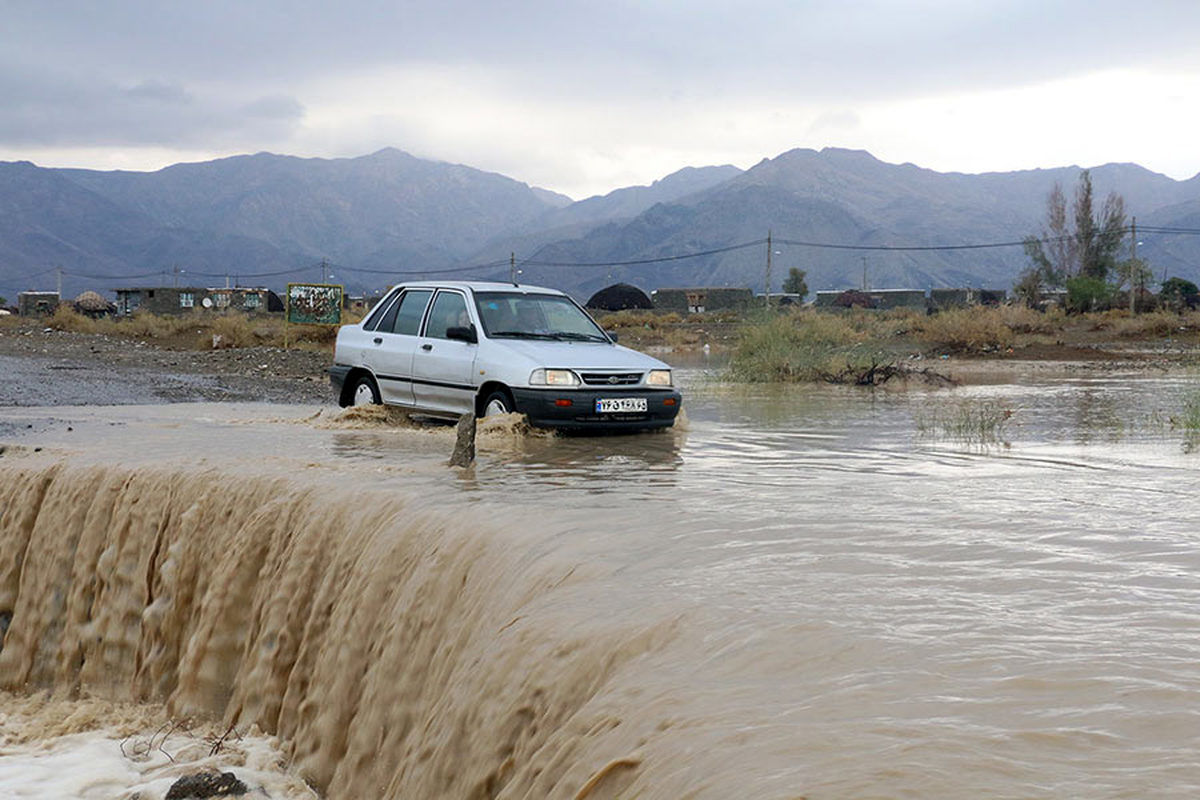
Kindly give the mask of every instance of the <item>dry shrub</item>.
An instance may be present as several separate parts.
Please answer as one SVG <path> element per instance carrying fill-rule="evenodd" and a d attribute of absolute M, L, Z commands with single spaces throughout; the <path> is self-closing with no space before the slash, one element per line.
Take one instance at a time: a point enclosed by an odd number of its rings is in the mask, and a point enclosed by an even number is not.
<path fill-rule="evenodd" d="M 780 317 L 781 319 L 790 320 L 796 327 L 802 340 L 818 344 L 837 346 L 857 344 L 870 337 L 876 322 L 865 313 L 860 312 L 841 315 L 802 311 Z"/>
<path fill-rule="evenodd" d="M 664 325 L 674 325 L 682 321 L 682 317 L 676 312 L 670 312 L 663 314 L 645 310 L 623 310 L 610 313 L 597 318 L 602 327 L 606 329 L 612 329 L 643 328 L 654 329 Z"/>
<path fill-rule="evenodd" d="M 197 317 L 193 314 L 176 316 L 158 315 L 147 312 L 137 312 L 130 317 L 117 320 L 109 332 L 115 335 L 144 339 L 163 339 L 171 337 L 197 326 Z"/>
<path fill-rule="evenodd" d="M 206 338 L 216 348 L 242 348 L 257 345 L 259 340 L 255 330 L 248 317 L 238 314 L 221 315 L 212 321 L 210 332 Z"/>
<path fill-rule="evenodd" d="M 1092 312 L 1083 315 L 1090 330 L 1099 331 L 1114 329 L 1122 326 L 1129 318 L 1129 312 L 1125 309 L 1112 309 L 1102 312 Z"/>
<path fill-rule="evenodd" d="M 997 307 L 997 311 L 1002 321 L 1013 333 L 1028 334 L 1050 334 L 1060 331 L 1065 321 L 1065 316 L 1061 310 L 1055 307 L 1045 312 L 1041 312 L 1024 305 L 1008 305 Z"/>
<path fill-rule="evenodd" d="M 90 334 L 99 332 L 101 326 L 98 321 L 80 314 L 67 304 L 59 304 L 52 315 L 46 318 L 45 325 L 56 330 Z"/>
<path fill-rule="evenodd" d="M 1012 343 L 1013 331 L 1006 323 L 1003 313 L 996 307 L 979 307 L 946 311 L 927 318 L 922 324 L 919 336 L 923 341 L 940 348 L 967 353 L 986 352 L 1007 347 Z"/>
<path fill-rule="evenodd" d="M 1185 324 L 1179 314 L 1167 311 L 1156 311 L 1150 313 L 1119 319 L 1113 326 L 1113 331 L 1117 336 L 1126 338 L 1161 337 L 1173 335 Z"/>
<path fill-rule="evenodd" d="M 332 345 L 336 340 L 339 326 L 329 325 L 291 325 L 288 332 L 288 340 L 290 344 L 295 345 L 301 344 Z"/>

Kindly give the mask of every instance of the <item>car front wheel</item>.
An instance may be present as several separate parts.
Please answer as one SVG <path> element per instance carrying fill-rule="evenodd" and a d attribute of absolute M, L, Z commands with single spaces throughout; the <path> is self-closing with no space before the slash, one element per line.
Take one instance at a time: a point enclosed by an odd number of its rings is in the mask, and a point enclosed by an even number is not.
<path fill-rule="evenodd" d="M 359 376 L 355 381 L 351 396 L 353 406 L 374 405 L 382 404 L 378 388 L 372 377 L 364 374 Z"/>
<path fill-rule="evenodd" d="M 515 405 L 511 397 L 507 391 L 503 390 L 494 390 L 487 398 L 484 404 L 484 416 L 493 416 L 512 413 L 515 409 Z"/>

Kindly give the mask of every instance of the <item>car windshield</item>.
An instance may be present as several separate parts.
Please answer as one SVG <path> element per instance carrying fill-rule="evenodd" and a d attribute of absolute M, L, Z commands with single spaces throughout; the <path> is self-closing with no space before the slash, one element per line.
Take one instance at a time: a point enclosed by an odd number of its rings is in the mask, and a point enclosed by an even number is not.
<path fill-rule="evenodd" d="M 474 297 L 486 335 L 491 338 L 522 338 L 573 341 L 588 341 L 607 342 L 608 338 L 592 319 L 568 298 L 560 295 L 528 294 L 517 292 L 477 292 Z"/>

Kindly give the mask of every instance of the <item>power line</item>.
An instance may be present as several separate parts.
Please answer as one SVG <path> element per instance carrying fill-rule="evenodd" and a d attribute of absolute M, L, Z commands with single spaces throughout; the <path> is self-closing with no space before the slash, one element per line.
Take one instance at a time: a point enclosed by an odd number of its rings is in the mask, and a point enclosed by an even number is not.
<path fill-rule="evenodd" d="M 778 245 L 848 251 L 903 252 L 930 252 L 965 251 L 1025 246 L 1028 242 L 1049 243 L 1065 241 L 1075 237 L 1067 235 L 995 242 L 957 244 L 915 245 L 856 244 L 780 238 L 772 238 L 772 246 Z M 623 260 L 585 261 L 535 260 L 550 244 L 543 244 L 531 255 L 517 262 L 517 266 L 573 268 L 603 268 L 659 264 L 718 255 L 762 246 L 768 239 L 759 239 L 716 248 L 663 256 Z M 436 269 L 384 269 L 344 266 L 336 266 L 340 270 L 363 275 L 416 276 L 450 275 L 512 267 L 508 258 L 497 260 L 464 266 Z M 63 270 L 61 274 L 82 279 L 104 281 L 128 281 L 166 275 L 166 269 L 138 274 L 109 275 Z M 265 272 L 237 273 L 239 279 L 257 279 L 287 276 L 321 268 L 321 262 L 309 265 Z M 1142 235 L 1200 235 L 1200 228 L 1173 226 L 1143 226 L 1138 227 Z M 228 273 L 189 271 L 181 274 L 207 278 L 227 277 Z M 26 277 L 27 281 L 46 275 L 57 268 L 50 268 Z M 1121 229 L 1121 235 L 1131 232 L 1129 226 Z"/>
<path fill-rule="evenodd" d="M 538 261 L 527 260 L 523 263 L 535 266 L 570 267 L 601 267 L 628 266 L 670 262 L 725 253 L 763 245 L 767 239 L 757 240 L 705 251 L 652 258 L 618 261 L 586 262 L 572 262 Z"/>

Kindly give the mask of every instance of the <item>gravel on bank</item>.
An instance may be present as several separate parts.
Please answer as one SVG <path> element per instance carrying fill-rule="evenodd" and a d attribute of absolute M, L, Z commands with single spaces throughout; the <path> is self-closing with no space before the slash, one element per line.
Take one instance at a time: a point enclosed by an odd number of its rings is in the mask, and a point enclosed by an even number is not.
<path fill-rule="evenodd" d="M 332 359 L 329 353 L 268 347 L 207 350 L 170 350 L 155 346 L 153 342 L 35 328 L 0 329 L 0 406 L 113 405 L 201 401 L 255 401 L 307 404 L 331 403 L 334 399 L 327 372 Z"/>

